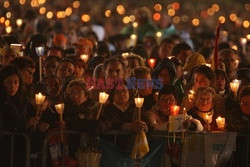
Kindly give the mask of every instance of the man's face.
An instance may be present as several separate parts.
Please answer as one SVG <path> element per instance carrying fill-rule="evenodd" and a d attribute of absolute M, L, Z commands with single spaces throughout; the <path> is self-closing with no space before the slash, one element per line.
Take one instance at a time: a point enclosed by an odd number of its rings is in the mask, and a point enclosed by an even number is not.
<path fill-rule="evenodd" d="M 158 104 L 161 111 L 163 115 L 169 116 L 171 112 L 170 107 L 171 106 L 176 104 L 175 98 L 173 94 L 169 94 L 165 95 L 161 95 L 161 97 L 159 99 Z"/>
<path fill-rule="evenodd" d="M 112 62 L 108 63 L 108 64 L 105 70 L 105 79 L 125 79 L 126 75 L 124 74 L 126 74 L 122 65 L 119 61 L 115 61 L 117 62 Z"/>

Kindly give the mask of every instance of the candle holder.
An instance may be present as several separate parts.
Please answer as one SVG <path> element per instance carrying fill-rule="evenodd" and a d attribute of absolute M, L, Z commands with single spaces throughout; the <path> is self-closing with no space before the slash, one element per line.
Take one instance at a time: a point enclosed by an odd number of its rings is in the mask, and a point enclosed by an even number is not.
<path fill-rule="evenodd" d="M 216 121 L 218 128 L 218 129 L 223 130 L 225 129 L 225 118 L 219 117 L 216 119 Z"/>
<path fill-rule="evenodd" d="M 152 58 L 151 58 L 147 60 L 149 66 L 152 70 L 155 66 L 156 64 L 156 59 Z"/>
<path fill-rule="evenodd" d="M 141 119 L 141 109 L 143 105 L 144 101 L 144 98 L 143 98 L 137 97 L 139 98 L 134 98 L 135 104 L 138 109 L 138 121 L 142 120 Z"/>
<path fill-rule="evenodd" d="M 35 102 L 37 106 L 36 111 L 36 118 L 39 119 L 40 115 L 40 108 L 44 101 L 46 97 L 47 96 L 42 95 L 42 93 L 38 92 L 40 93 L 35 94 Z M 34 125 L 33 130 L 34 132 L 36 128 L 36 125 Z"/>
<path fill-rule="evenodd" d="M 64 103 L 60 103 L 60 104 L 55 105 L 55 108 L 58 114 L 59 114 L 60 126 L 60 138 L 62 142 L 64 140 L 63 133 L 63 117 L 64 107 Z"/>
<path fill-rule="evenodd" d="M 81 59 L 86 63 L 87 63 L 89 59 L 89 55 L 85 54 L 81 54 L 83 55 L 80 55 L 80 59 Z"/>
<path fill-rule="evenodd" d="M 104 92 L 100 92 L 99 95 L 99 103 L 100 103 L 98 111 L 96 116 L 96 120 L 98 120 L 102 109 L 103 104 L 105 104 L 108 99 L 109 96 L 110 95 Z"/>
<path fill-rule="evenodd" d="M 45 51 L 45 47 L 41 46 L 40 47 L 36 47 L 35 49 L 37 54 L 39 57 L 39 80 L 42 81 L 42 56 L 43 56 Z"/>
<path fill-rule="evenodd" d="M 241 82 L 242 81 L 236 79 L 231 82 L 230 83 L 230 87 L 232 91 L 234 94 L 235 98 L 237 98 L 237 94 L 239 86 Z"/>

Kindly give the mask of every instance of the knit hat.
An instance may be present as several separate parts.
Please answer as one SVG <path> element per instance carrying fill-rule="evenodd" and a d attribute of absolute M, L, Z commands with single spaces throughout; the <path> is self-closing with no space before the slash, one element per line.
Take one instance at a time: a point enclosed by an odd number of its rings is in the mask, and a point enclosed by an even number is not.
<path fill-rule="evenodd" d="M 196 66 L 199 66 L 205 63 L 206 63 L 206 61 L 203 56 L 204 55 L 202 55 L 199 53 L 195 53 L 188 55 L 188 57 L 186 59 L 185 64 L 183 68 L 183 71 L 187 71 L 191 69 Z"/>

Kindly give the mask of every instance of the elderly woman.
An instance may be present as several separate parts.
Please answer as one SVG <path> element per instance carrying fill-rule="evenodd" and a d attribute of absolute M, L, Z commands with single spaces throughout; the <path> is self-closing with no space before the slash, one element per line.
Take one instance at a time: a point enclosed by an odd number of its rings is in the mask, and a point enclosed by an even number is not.
<path fill-rule="evenodd" d="M 214 106 L 215 91 L 213 88 L 209 87 L 201 87 L 196 90 L 194 101 L 194 106 L 190 111 L 189 109 L 188 114 L 192 116 L 195 119 L 199 120 L 201 123 L 205 131 L 218 131 L 219 129 L 216 122 L 216 118 L 221 115 L 219 115 L 215 112 L 213 108 Z"/>

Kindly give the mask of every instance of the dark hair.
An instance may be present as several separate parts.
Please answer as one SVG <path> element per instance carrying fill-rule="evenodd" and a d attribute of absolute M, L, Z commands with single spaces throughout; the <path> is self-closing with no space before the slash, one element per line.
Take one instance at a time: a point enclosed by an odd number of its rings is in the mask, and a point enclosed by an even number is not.
<path fill-rule="evenodd" d="M 204 75 L 211 83 L 213 85 L 214 78 L 214 74 L 211 68 L 205 65 L 203 65 L 199 66 L 199 67 L 195 69 L 193 76 L 193 78 L 195 74 L 199 73 Z"/>
<path fill-rule="evenodd" d="M 250 96 L 250 85 L 246 85 L 248 86 L 243 87 L 240 92 L 239 95 L 238 100 L 240 101 L 243 97 Z"/>
<path fill-rule="evenodd" d="M 52 50 L 56 50 L 61 52 L 62 56 L 62 58 L 65 58 L 66 56 L 64 49 L 60 47 L 56 46 L 53 46 L 49 48 L 48 51 Z M 55 56 L 54 54 L 53 56 Z M 50 55 L 49 54 L 49 56 L 50 56 Z M 52 56 L 52 55 L 51 54 L 51 56 Z"/>
<path fill-rule="evenodd" d="M 105 58 L 109 58 L 111 55 L 111 54 L 108 44 L 105 42 L 98 42 L 97 53 L 97 55 L 103 56 L 105 53 L 107 57 Z"/>
<path fill-rule="evenodd" d="M 203 47 L 199 49 L 198 54 L 199 52 L 202 56 L 203 54 L 203 56 L 205 59 L 206 60 L 207 60 L 211 57 L 213 52 L 213 48 L 207 47 Z"/>
<path fill-rule="evenodd" d="M 175 98 L 176 102 L 178 98 L 177 88 L 176 90 L 175 86 L 171 85 L 167 84 L 169 85 L 164 85 L 163 88 L 159 91 L 159 95 L 158 98 L 159 100 L 162 95 L 166 95 L 173 94 Z"/>
<path fill-rule="evenodd" d="M 11 60 L 10 64 L 14 65 L 15 66 L 20 69 L 20 70 L 28 67 L 29 68 L 35 68 L 35 63 L 31 58 L 27 57 L 18 57 L 14 58 L 13 60 Z"/>
<path fill-rule="evenodd" d="M 226 93 L 229 93 L 230 91 L 230 85 L 228 77 L 225 71 L 224 71 L 220 69 L 216 69 L 214 72 L 215 77 L 222 76 L 225 80 L 226 81 L 225 88 Z"/>
<path fill-rule="evenodd" d="M 22 76 L 18 68 L 12 65 L 6 65 L 8 66 L 4 66 L 0 71 L 0 90 L 1 94 L 0 95 L 2 98 L 6 98 L 8 96 L 4 86 L 4 80 L 8 77 L 15 74 L 16 75 L 18 76 L 19 80 L 19 86 L 18 90 L 16 94 L 18 95 L 22 95 L 23 91 L 23 85 Z"/>
<path fill-rule="evenodd" d="M 147 52 L 145 48 L 142 44 L 138 44 L 133 48 L 132 48 L 131 52 L 140 56 L 143 58 L 147 58 Z"/>
<path fill-rule="evenodd" d="M 164 43 L 170 44 L 174 44 L 174 40 L 171 38 L 164 38 L 161 42 L 159 46 L 161 47 Z"/>
<path fill-rule="evenodd" d="M 183 42 L 176 44 L 173 49 L 172 51 L 172 55 L 175 56 L 179 54 L 182 50 L 191 50 L 191 48 L 187 43 Z"/>
<path fill-rule="evenodd" d="M 59 63 L 61 60 L 62 59 L 56 56 L 50 56 L 46 57 L 46 59 L 44 61 L 44 66 L 47 62 L 55 60 L 56 61 Z"/>

